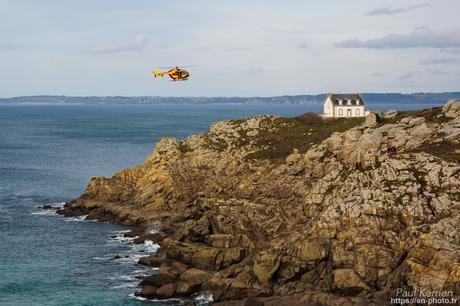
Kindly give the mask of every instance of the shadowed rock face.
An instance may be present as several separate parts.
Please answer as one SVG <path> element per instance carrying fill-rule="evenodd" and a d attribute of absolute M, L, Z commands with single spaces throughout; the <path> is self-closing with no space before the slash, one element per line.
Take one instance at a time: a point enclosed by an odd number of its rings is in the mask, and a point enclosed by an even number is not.
<path fill-rule="evenodd" d="M 142 259 L 142 263 L 153 266 L 160 266 L 158 275 L 143 278 L 140 295 L 151 298 L 187 297 L 197 293 L 212 293 L 214 300 L 227 305 L 255 304 L 275 305 L 352 305 L 389 304 L 389 297 L 396 288 L 424 288 L 437 291 L 448 290 L 459 296 L 460 289 L 460 165 L 455 158 L 440 158 L 432 148 L 441 145 L 443 154 L 451 148 L 457 148 L 460 140 L 460 102 L 451 101 L 442 108 L 413 112 L 392 113 L 391 119 L 354 122 L 355 126 L 350 128 L 350 121 L 306 122 L 271 116 L 260 116 L 242 120 L 215 123 L 208 132 L 179 141 L 167 138 L 158 141 L 155 150 L 142 165 L 121 171 L 110 178 L 91 178 L 85 193 L 81 197 L 66 204 L 63 213 L 67 215 L 86 215 L 91 218 L 136 225 L 147 228 L 153 224 L 160 227 L 161 248 L 156 255 Z M 332 133 L 329 126 L 347 124 L 347 129 Z M 430 154 L 423 149 L 430 145 Z"/>

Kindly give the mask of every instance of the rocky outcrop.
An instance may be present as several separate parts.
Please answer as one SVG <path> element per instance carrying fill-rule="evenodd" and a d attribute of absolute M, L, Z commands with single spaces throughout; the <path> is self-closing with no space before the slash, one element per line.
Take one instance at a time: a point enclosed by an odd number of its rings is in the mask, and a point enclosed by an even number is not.
<path fill-rule="evenodd" d="M 150 298 L 190 297 L 202 293 L 211 294 L 218 305 L 239 305 L 259 303 L 266 305 L 376 305 L 389 304 L 389 298 L 397 288 L 448 291 L 458 296 L 460 287 L 460 164 L 455 158 L 455 152 L 460 140 L 460 102 L 451 101 L 443 107 L 415 112 L 393 112 L 385 118 L 377 118 L 374 113 L 364 121 L 306 121 L 268 116 L 258 116 L 245 120 L 220 122 L 212 126 L 208 132 L 179 141 L 170 138 L 161 140 L 154 151 L 142 165 L 119 172 L 111 178 L 92 178 L 83 196 L 66 204 L 63 213 L 137 225 L 146 231 L 154 225 L 160 232 L 153 238 L 162 245 L 156 255 L 141 259 L 140 263 L 159 268 L 158 274 L 143 278 L 138 295 Z"/>

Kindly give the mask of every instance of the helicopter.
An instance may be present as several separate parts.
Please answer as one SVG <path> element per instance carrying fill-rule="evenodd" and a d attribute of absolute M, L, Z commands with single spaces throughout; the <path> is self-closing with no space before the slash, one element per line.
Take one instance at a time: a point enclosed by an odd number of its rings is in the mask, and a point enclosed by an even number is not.
<path fill-rule="evenodd" d="M 173 67 L 158 67 L 158 69 L 168 69 L 167 71 L 154 69 L 153 71 L 153 75 L 155 78 L 160 77 L 169 76 L 172 80 L 173 81 L 186 81 L 191 75 L 191 73 L 190 73 L 184 69 L 177 66 Z"/>

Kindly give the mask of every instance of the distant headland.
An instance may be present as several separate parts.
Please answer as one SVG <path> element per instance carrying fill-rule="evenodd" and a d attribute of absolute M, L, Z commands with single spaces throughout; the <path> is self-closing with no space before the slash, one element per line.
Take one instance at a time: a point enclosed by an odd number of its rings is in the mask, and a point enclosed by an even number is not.
<path fill-rule="evenodd" d="M 257 96 L 251 97 L 175 97 L 153 96 L 81 96 L 49 95 L 25 96 L 0 98 L 0 104 L 89 104 L 93 105 L 128 104 L 138 105 L 153 104 L 228 104 L 232 103 L 245 104 L 265 103 L 274 104 L 323 104 L 326 97 L 327 93 L 314 95 L 288 95 L 268 97 L 261 97 Z M 416 104 L 433 103 L 437 103 L 441 104 L 450 99 L 460 99 L 460 92 L 447 92 L 443 93 L 411 93 L 407 94 L 399 93 L 363 93 L 362 95 L 368 104 L 379 103 L 411 103 Z"/>

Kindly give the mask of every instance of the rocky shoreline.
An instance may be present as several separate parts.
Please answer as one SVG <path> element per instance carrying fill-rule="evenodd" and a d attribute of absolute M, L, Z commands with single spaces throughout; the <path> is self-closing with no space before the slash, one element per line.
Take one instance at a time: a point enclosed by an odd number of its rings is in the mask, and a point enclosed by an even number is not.
<path fill-rule="evenodd" d="M 188 137 L 182 141 L 170 138 L 159 140 L 154 151 L 141 165 L 118 172 L 111 178 L 91 178 L 85 193 L 78 198 L 67 203 L 60 212 L 66 216 L 88 215 L 87 218 L 135 226 L 133 234 L 140 241 L 147 239 L 162 245 L 156 255 L 140 259 L 141 264 L 159 268 L 158 274 L 143 278 L 137 295 L 154 299 L 192 298 L 200 294 L 211 294 L 216 305 L 387 305 L 397 289 L 423 288 L 427 290 L 451 292 L 457 299 L 460 293 L 460 118 L 460 101 L 450 101 L 441 108 L 407 112 L 388 112 L 383 119 L 373 113 L 364 120 L 355 119 L 319 120 L 313 114 L 295 118 L 282 118 L 274 116 L 259 116 L 241 120 L 218 122 L 205 133 Z"/>

